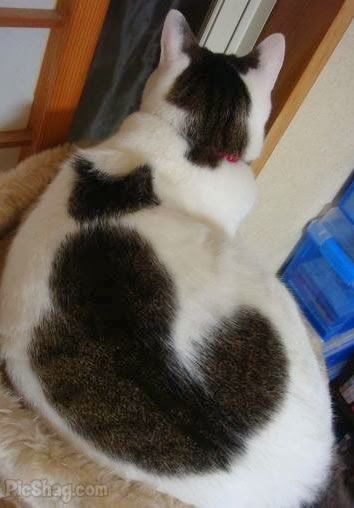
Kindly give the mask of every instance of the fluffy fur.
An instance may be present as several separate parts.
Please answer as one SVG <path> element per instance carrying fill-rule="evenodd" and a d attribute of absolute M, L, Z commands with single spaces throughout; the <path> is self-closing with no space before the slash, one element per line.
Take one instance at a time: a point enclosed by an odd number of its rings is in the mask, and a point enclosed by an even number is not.
<path fill-rule="evenodd" d="M 76 450 L 50 429 L 44 420 L 29 408 L 24 406 L 22 401 L 7 389 L 3 381 L 0 386 L 0 436 L 1 482 L 10 478 L 18 478 L 27 483 L 40 478 L 59 484 L 74 483 L 81 484 L 85 482 L 92 484 L 98 481 L 108 487 L 109 494 L 107 498 L 93 499 L 88 498 L 72 500 L 70 505 L 74 508 L 95 506 L 94 508 L 117 506 L 127 508 L 170 508 L 187 506 L 157 492 L 153 492 L 142 486 L 116 477 Z M 16 196 L 12 194 L 14 202 L 23 202 L 23 196 L 28 196 L 28 189 L 31 189 L 31 203 L 38 199 L 45 186 L 59 170 L 63 158 L 68 156 L 67 148 L 52 149 L 34 156 L 21 163 L 18 167 L 6 173 L 1 181 L 0 196 L 9 195 L 16 188 Z M 22 215 L 28 211 L 27 203 L 20 211 L 12 207 L 4 208 L 1 216 L 0 229 L 9 230 L 9 224 L 18 224 Z M 60 499 L 36 498 L 31 500 L 18 498 L 14 498 L 9 508 L 15 506 L 53 507 L 61 505 Z M 3 244 L 10 244 L 14 233 L 11 227 L 7 235 L 0 235 L 0 265 L 4 263 L 6 251 Z M 33 187 L 34 176 L 44 184 Z M 319 361 L 323 360 L 316 341 L 314 346 L 317 350 Z"/>
<path fill-rule="evenodd" d="M 65 145 L 43 152 L 38 155 L 29 158 L 25 161 L 21 163 L 15 168 L 6 172 L 0 173 L 0 234 L 3 235 L 9 228 L 14 226 L 14 221 L 19 220 L 22 214 L 31 205 L 57 173 L 61 164 L 68 156 L 73 149 L 69 145 Z"/>
<path fill-rule="evenodd" d="M 107 496 L 96 498 L 87 497 L 72 499 L 69 506 L 73 508 L 106 508 L 114 506 L 125 508 L 181 508 L 185 505 L 176 500 L 147 488 L 138 483 L 127 481 L 113 474 L 106 468 L 102 467 L 78 451 L 48 426 L 44 419 L 34 412 L 8 387 L 7 380 L 0 376 L 0 496 L 5 494 L 5 480 L 18 479 L 27 484 L 39 479 L 62 485 L 70 483 L 76 485 L 100 483 L 107 488 Z M 69 156 L 73 149 L 70 145 L 49 150 L 33 156 L 20 163 L 17 167 L 0 175 L 0 201 L 2 205 L 0 220 L 0 230 L 7 233 L 0 233 L 0 278 L 8 247 L 15 234 L 14 225 L 18 224 L 23 216 L 28 214 L 29 208 L 39 197 L 49 183 L 58 172 L 64 159 Z M 23 508 L 30 506 L 37 508 L 58 507 L 63 505 L 61 498 L 35 497 L 36 498 L 23 497 L 19 494 L 0 499 L 0 505 L 9 508 L 16 506 Z M 11 205 L 5 207 L 6 202 Z"/>
<path fill-rule="evenodd" d="M 280 283 L 243 249 L 236 229 L 252 207 L 255 197 L 255 183 L 248 165 L 241 160 L 234 166 L 221 156 L 231 146 L 229 137 L 216 137 L 217 129 L 227 129 L 233 119 L 232 105 L 241 103 L 228 93 L 229 106 L 221 116 L 215 113 L 220 73 L 212 75 L 204 94 L 213 115 L 197 121 L 184 99 L 198 90 L 182 94 L 173 89 L 196 59 L 203 64 L 208 53 L 194 46 L 193 38 L 181 14 L 172 11 L 163 30 L 161 63 L 147 84 L 140 111 L 127 119 L 118 134 L 97 148 L 79 152 L 79 160 L 85 161 L 88 172 L 82 176 L 77 157 L 67 162 L 20 229 L 10 249 L 0 291 L 0 330 L 7 373 L 18 391 L 62 433 L 87 454 L 130 479 L 145 481 L 159 490 L 199 507 L 294 507 L 315 502 L 327 484 L 332 460 L 331 410 L 328 389 L 295 304 Z M 270 94 L 283 59 L 284 45 L 281 36 L 273 36 L 258 47 L 257 66 L 238 64 L 234 58 L 215 56 L 224 74 L 244 81 L 237 91 L 250 101 L 244 118 L 237 128 L 244 129 L 238 155 L 244 159 L 254 158 L 261 148 L 265 122 L 270 110 Z M 108 191 L 107 204 L 92 191 L 92 178 Z M 217 146 L 208 146 L 214 136 L 202 137 L 211 118 L 217 120 L 214 125 Z M 120 185 L 130 189 L 133 180 L 137 191 L 128 205 Z M 117 206 L 111 201 L 112 184 L 117 194 Z M 156 456 L 153 462 L 145 460 L 152 451 Z M 136 359 L 138 368 L 134 374 L 132 360 Z M 90 212 L 90 203 L 95 205 L 95 213 Z M 114 239 L 121 248 L 114 250 Z M 210 159 L 211 148 L 217 149 Z"/>

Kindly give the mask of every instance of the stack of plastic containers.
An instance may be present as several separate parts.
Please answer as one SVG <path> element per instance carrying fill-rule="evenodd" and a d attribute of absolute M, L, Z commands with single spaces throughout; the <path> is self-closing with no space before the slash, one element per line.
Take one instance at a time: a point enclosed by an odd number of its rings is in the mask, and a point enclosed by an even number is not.
<path fill-rule="evenodd" d="M 284 282 L 292 292 L 306 316 L 321 338 L 323 343 L 323 350 L 329 373 L 331 379 L 337 376 L 347 360 L 354 352 L 354 175 L 343 195 L 339 199 L 336 206 L 332 208 L 320 218 L 313 221 L 307 226 L 304 236 L 297 246 L 291 258 L 284 267 L 281 275 Z"/>

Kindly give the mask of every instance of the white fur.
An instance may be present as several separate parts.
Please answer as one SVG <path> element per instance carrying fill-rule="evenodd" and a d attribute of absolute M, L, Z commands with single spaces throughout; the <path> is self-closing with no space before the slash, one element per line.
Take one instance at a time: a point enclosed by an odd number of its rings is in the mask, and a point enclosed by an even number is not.
<path fill-rule="evenodd" d="M 183 15 L 178 10 L 171 9 L 166 17 L 163 28 L 161 39 L 160 65 L 175 65 L 178 60 L 183 56 L 182 50 L 184 37 L 183 30 L 184 25 L 188 30 L 189 28 Z"/>
<path fill-rule="evenodd" d="M 191 376 L 198 376 L 194 361 L 197 354 L 191 339 L 203 344 L 206 330 L 221 319 L 232 315 L 239 306 L 247 304 L 257 308 L 272 321 L 282 339 L 289 363 L 289 387 L 282 405 L 276 415 L 250 439 L 247 453 L 235 459 L 229 471 L 171 477 L 158 476 L 139 469 L 133 464 L 111 461 L 70 430 L 65 422 L 49 404 L 31 367 L 27 352 L 33 327 L 49 308 L 48 278 L 54 254 L 65 237 L 80 228 L 66 213 L 66 203 L 72 187 L 71 164 L 66 164 L 20 229 L 10 249 L 0 290 L 0 334 L 2 338 L 2 352 L 6 359 L 10 376 L 16 387 L 38 411 L 82 450 L 129 478 L 148 482 L 151 486 L 201 508 L 229 507 L 248 508 L 297 508 L 301 502 L 312 501 L 325 482 L 331 461 L 332 434 L 330 401 L 326 381 L 322 375 L 295 305 L 282 285 L 244 250 L 237 235 L 237 228 L 252 206 L 255 198 L 255 183 L 250 169 L 244 162 L 233 164 L 225 161 L 215 172 L 195 166 L 185 158 L 186 142 L 175 131 L 183 116 L 163 100 L 164 90 L 187 63 L 176 56 L 176 67 L 164 61 L 148 86 L 140 112 L 128 118 L 119 133 L 96 148 L 84 151 L 84 155 L 111 175 L 124 174 L 137 164 L 148 163 L 152 168 L 155 189 L 161 201 L 160 206 L 128 215 L 121 219 L 111 218 L 109 223 L 135 230 L 151 242 L 157 255 L 174 277 L 180 305 L 173 334 L 173 342 L 177 358 L 187 366 Z M 258 86 L 259 75 L 244 79 L 250 88 Z"/>
<path fill-rule="evenodd" d="M 271 111 L 271 93 L 283 63 L 285 51 L 285 40 L 283 34 L 273 34 L 267 38 L 257 47 L 259 55 L 259 65 L 254 69 L 250 69 L 246 74 L 241 76 L 247 87 L 251 97 L 251 108 L 248 125 L 249 137 L 249 142 L 245 154 L 245 160 L 252 161 L 258 157 L 262 148 L 264 139 L 264 127 Z"/>
<path fill-rule="evenodd" d="M 252 439 L 246 456 L 237 460 L 229 473 L 216 473 L 179 479 L 156 477 L 127 464 L 109 464 L 132 479 L 140 479 L 161 490 L 197 506 L 210 507 L 218 506 L 271 507 L 297 506 L 297 499 L 310 500 L 325 478 L 330 461 L 332 440 L 330 403 L 326 383 L 321 374 L 295 306 L 286 292 L 272 275 L 259 268 L 243 250 L 238 239 L 234 237 L 235 229 L 253 202 L 254 189 L 249 170 L 244 164 L 234 165 L 226 162 L 217 180 L 217 172 L 210 173 L 215 179 L 205 179 L 205 169 L 193 166 L 183 158 L 184 141 L 177 138 L 172 128 L 150 115 L 139 113 L 128 119 L 120 134 L 102 145 L 102 149 L 86 150 L 86 156 L 109 161 L 109 173 L 118 174 L 123 154 L 135 150 L 139 153 L 145 151 L 145 159 L 154 167 L 154 178 L 162 203 L 160 207 L 127 216 L 121 223 L 127 227 L 136 229 L 153 244 L 158 255 L 176 279 L 181 305 L 174 335 L 175 351 L 193 374 L 193 360 L 195 353 L 190 339 L 192 335 L 202 341 L 203 332 L 222 317 L 230 315 L 238 305 L 251 304 L 272 319 L 280 333 L 289 356 L 291 381 L 286 400 L 275 420 L 271 422 Z M 20 230 L 13 243 L 4 274 L 0 297 L 0 313 L 1 333 L 4 338 L 3 351 L 7 358 L 13 381 L 21 393 L 62 432 L 68 434 L 77 445 L 100 460 L 105 459 L 86 443 L 68 431 L 65 423 L 48 404 L 28 362 L 26 348 L 32 327 L 48 308 L 48 271 L 53 254 L 65 235 L 78 227 L 66 214 L 66 201 L 71 185 L 70 167 L 65 166 Z M 163 151 L 160 144 L 171 148 Z M 218 203 L 222 195 L 222 208 Z M 113 226 L 117 219 L 110 219 Z"/>

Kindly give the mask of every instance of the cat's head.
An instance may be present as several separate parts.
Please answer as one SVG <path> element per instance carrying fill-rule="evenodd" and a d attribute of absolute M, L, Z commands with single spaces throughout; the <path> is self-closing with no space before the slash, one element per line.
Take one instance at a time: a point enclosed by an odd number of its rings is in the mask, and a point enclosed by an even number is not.
<path fill-rule="evenodd" d="M 187 22 L 180 12 L 171 10 L 166 18 L 162 34 L 160 63 L 147 82 L 144 92 L 141 109 L 158 115 L 174 125 L 181 134 L 187 138 L 190 148 L 188 158 L 196 164 L 216 167 L 225 155 L 236 155 L 246 161 L 250 161 L 258 157 L 263 143 L 265 125 L 271 110 L 271 93 L 283 62 L 285 46 L 284 37 L 280 34 L 275 34 L 267 38 L 247 56 L 239 57 L 232 55 L 217 54 L 199 46 Z"/>

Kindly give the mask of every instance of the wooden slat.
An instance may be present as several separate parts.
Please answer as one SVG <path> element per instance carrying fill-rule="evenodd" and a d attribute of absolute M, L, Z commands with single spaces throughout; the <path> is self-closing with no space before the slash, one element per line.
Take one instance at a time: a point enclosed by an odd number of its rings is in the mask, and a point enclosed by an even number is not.
<path fill-rule="evenodd" d="M 66 141 L 72 120 L 82 92 L 87 74 L 97 43 L 109 4 L 109 0 L 59 0 L 57 10 L 65 17 L 65 25 L 60 29 L 51 31 L 48 42 L 36 90 L 29 121 L 29 125 L 33 133 L 33 139 L 31 145 L 21 151 L 21 159 L 31 154 Z"/>
<path fill-rule="evenodd" d="M 345 0 L 278 0 L 259 37 L 259 42 L 274 32 L 280 32 L 284 34 L 286 42 L 286 53 L 284 63 L 272 94 L 272 112 L 268 124 L 268 130 L 280 112 L 318 47 Z"/>
<path fill-rule="evenodd" d="M 346 31 L 354 17 L 354 0 L 345 0 L 342 6 L 316 51 L 278 116 L 272 125 L 267 135 L 261 156 L 252 165 L 255 174 L 258 174 L 262 169 L 293 118 L 325 65 Z"/>
<path fill-rule="evenodd" d="M 32 138 L 32 133 L 30 129 L 23 129 L 25 130 L 4 131 L 0 131 L 0 148 L 7 148 L 12 147 L 30 145 Z"/>
<path fill-rule="evenodd" d="M 19 27 L 42 28 L 54 28 L 62 25 L 64 21 L 63 15 L 55 10 L 44 9 L 6 8 L 2 7 L 0 10 L 0 27 Z"/>

